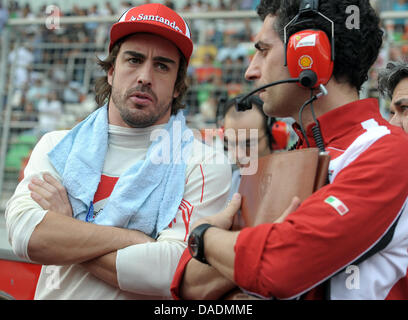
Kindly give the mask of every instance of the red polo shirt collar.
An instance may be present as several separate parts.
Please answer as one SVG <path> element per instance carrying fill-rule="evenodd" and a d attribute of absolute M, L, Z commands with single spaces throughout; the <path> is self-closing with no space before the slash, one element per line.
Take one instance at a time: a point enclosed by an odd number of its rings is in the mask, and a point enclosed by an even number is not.
<path fill-rule="evenodd" d="M 373 98 L 358 100 L 348 104 L 344 105 L 324 114 L 317 119 L 320 126 L 320 128 L 325 145 L 329 145 L 334 141 L 346 135 L 348 131 L 355 127 L 355 125 L 372 118 L 379 123 L 385 121 L 382 117 L 379 111 L 379 107 L 377 99 Z M 298 123 L 294 123 L 292 126 L 299 138 L 298 145 L 297 143 L 298 148 L 306 148 L 307 145 Z M 312 129 L 315 125 L 315 123 L 311 123 L 306 130 L 306 134 L 311 147 L 316 147 L 316 143 L 313 136 Z"/>

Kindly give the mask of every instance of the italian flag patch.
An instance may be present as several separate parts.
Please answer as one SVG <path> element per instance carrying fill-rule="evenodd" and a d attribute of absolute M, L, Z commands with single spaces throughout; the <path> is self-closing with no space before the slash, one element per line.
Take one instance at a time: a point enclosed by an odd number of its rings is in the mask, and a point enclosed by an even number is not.
<path fill-rule="evenodd" d="M 323 201 L 328 204 L 334 208 L 341 216 L 345 215 L 349 210 L 345 204 L 337 198 L 333 196 L 330 196 Z"/>

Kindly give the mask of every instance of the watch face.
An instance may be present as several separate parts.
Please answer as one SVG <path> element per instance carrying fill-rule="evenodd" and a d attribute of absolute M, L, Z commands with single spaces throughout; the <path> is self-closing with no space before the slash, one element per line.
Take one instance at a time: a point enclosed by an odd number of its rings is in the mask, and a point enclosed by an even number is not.
<path fill-rule="evenodd" d="M 198 252 L 198 246 L 197 239 L 195 235 L 191 234 L 188 240 L 188 245 L 189 251 L 192 257 L 196 257 Z"/>

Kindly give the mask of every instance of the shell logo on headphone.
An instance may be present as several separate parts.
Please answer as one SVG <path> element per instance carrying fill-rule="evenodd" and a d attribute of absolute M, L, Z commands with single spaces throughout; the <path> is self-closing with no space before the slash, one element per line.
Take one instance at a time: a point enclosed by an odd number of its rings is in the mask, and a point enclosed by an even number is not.
<path fill-rule="evenodd" d="M 317 81 L 314 83 L 313 88 L 317 88 L 321 84 L 326 85 L 329 80 L 330 80 L 334 66 L 331 53 L 331 43 L 326 33 L 320 30 L 302 30 L 291 36 L 289 39 L 287 50 L 287 65 L 291 76 L 295 78 L 300 77 L 302 72 L 310 70 L 317 75 Z"/>
<path fill-rule="evenodd" d="M 319 0 L 301 0 L 298 14 L 284 27 L 284 40 L 286 53 L 285 66 L 287 66 L 291 77 L 299 79 L 299 86 L 306 88 L 317 88 L 321 85 L 326 85 L 331 78 L 334 66 L 335 52 L 334 47 L 335 43 L 334 22 L 329 18 L 319 12 Z M 311 22 L 318 18 L 323 18 L 331 27 L 331 32 L 327 33 L 319 27 L 311 28 L 307 27 Z M 295 28 L 300 31 L 290 34 L 291 28 Z"/>
<path fill-rule="evenodd" d="M 299 66 L 303 69 L 311 69 L 313 64 L 313 59 L 308 55 L 304 55 L 300 57 L 299 62 Z"/>

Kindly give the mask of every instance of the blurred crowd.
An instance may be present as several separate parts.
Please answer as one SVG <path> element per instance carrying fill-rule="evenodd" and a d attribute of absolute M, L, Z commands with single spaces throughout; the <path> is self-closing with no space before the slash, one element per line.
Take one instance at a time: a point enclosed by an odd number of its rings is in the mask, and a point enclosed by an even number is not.
<path fill-rule="evenodd" d="M 65 25 L 53 28 L 43 24 L 32 24 L 14 28 L 12 37 L 22 42 L 11 41 L 12 45 L 9 49 L 8 62 L 14 69 L 13 95 L 10 99 L 14 110 L 13 116 L 15 121 L 38 121 L 37 129 L 39 133 L 71 125 L 95 106 L 92 102 L 93 81 L 99 75 L 98 70 L 94 67 L 95 55 L 105 55 L 110 23 L 90 22 Z M 186 100 L 186 114 L 195 127 L 211 126 L 215 124 L 216 111 L 221 98 L 226 99 L 248 90 L 249 85 L 244 79 L 245 69 L 254 52 L 252 40 L 260 23 L 257 18 L 247 19 L 217 19 L 213 20 L 197 19 L 189 20 L 195 49 L 188 71 L 190 88 Z M 383 26 L 392 45 L 384 48 L 371 74 L 368 84 L 367 95 L 377 97 L 377 70 L 385 66 L 387 60 L 403 60 L 408 54 L 408 24 L 406 19 L 397 19 Z M 241 10 L 254 10 L 260 0 L 212 0 L 195 0 L 175 1 L 168 0 L 160 2 L 174 9 L 187 13 Z M 55 13 L 56 7 L 51 13 L 66 17 L 112 17 L 116 19 L 131 6 L 152 2 L 149 0 L 99 2 L 85 8 L 75 3 L 70 10 L 59 10 Z M 2 5 L 0 0 L 0 32 L 8 19 L 22 18 L 27 19 L 43 18 L 50 14 L 49 8 L 44 5 L 33 10 L 28 2 L 22 6 L 16 1 L 7 1 L 7 6 Z M 395 11 L 408 11 L 408 0 L 394 0 L 391 9 Z M 379 11 L 381 2 L 377 1 L 376 7 Z M 65 119 L 60 116 L 72 112 Z M 73 104 L 81 108 L 70 108 Z M 84 112 L 75 114 L 78 109 Z"/>
<path fill-rule="evenodd" d="M 99 73 L 93 68 L 90 83 L 84 86 L 87 63 L 91 60 L 94 64 L 95 53 L 102 56 L 105 52 L 110 23 L 91 22 L 71 24 L 53 28 L 44 24 L 35 24 L 13 27 L 13 39 L 20 39 L 21 43 L 13 41 L 9 49 L 8 64 L 14 64 L 13 94 L 11 99 L 14 121 L 40 121 L 36 128 L 40 134 L 64 125 L 66 121 L 57 121 L 66 111 L 66 106 L 72 104 L 81 104 L 89 101 L 88 97 L 92 94 L 93 80 Z M 222 19 L 216 20 L 209 24 L 205 20 L 199 19 L 189 20 L 193 39 L 197 46 L 188 71 L 191 90 L 186 99 L 186 114 L 199 126 L 215 122 L 216 107 L 220 97 L 241 93 L 245 84 L 244 74 L 253 46 L 251 42 L 259 20 L 247 18 L 226 21 Z M 121 14 L 134 5 L 149 1 L 122 1 L 115 7 L 111 1 L 95 4 L 87 9 L 74 4 L 71 10 L 51 11 L 45 5 L 36 10 L 32 9 L 29 3 L 21 6 L 15 1 L 9 1 L 7 8 L 3 7 L 4 17 L 11 19 L 22 18 L 26 19 L 45 18 L 49 13 L 67 17 L 90 17 L 94 16 L 119 18 Z M 163 1 L 167 6 L 186 12 L 207 12 L 212 11 L 251 10 L 256 8 L 259 0 L 225 1 L 213 2 L 187 0 L 182 6 L 180 1 Z"/>

